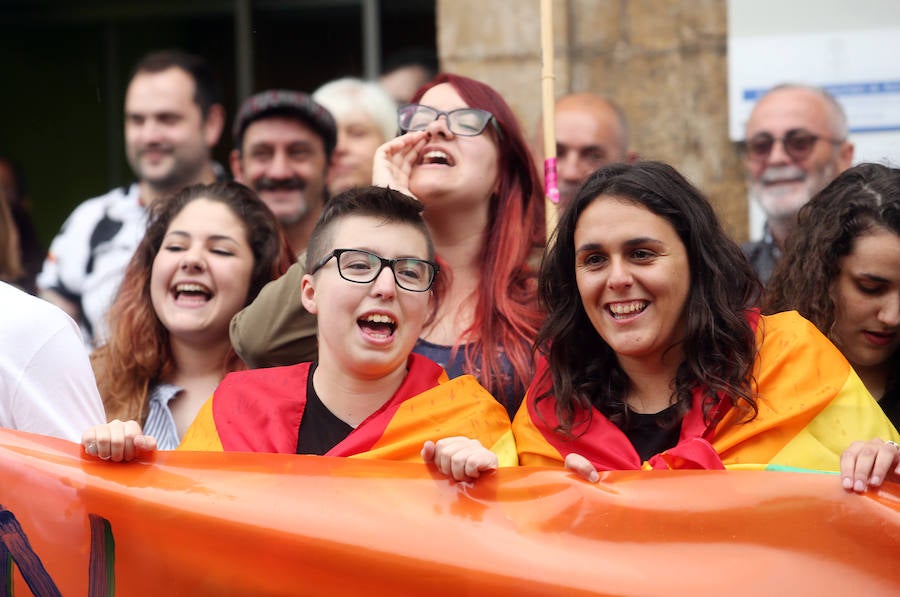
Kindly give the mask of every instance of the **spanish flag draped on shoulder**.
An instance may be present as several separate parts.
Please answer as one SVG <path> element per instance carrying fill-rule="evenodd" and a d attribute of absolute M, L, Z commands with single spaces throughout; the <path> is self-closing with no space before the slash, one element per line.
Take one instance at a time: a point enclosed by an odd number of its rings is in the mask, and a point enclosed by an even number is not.
<path fill-rule="evenodd" d="M 700 393 L 695 391 L 693 407 L 683 419 L 678 445 L 643 462 L 624 433 L 597 410 L 576 413 L 575 420 L 583 422 L 567 437 L 554 431 L 559 424 L 553 398 L 536 399 L 550 389 L 546 361 L 539 362 L 537 376 L 512 424 L 521 465 L 561 466 L 567 454 L 574 452 L 588 458 L 598 470 L 669 469 L 809 469 L 834 472 L 839 470 L 841 453 L 855 440 L 867 440 L 878 437 L 900 441 L 898 434 L 841 353 L 811 323 L 792 311 L 772 316 L 754 316 L 759 350 L 754 371 L 758 413 L 748 422 L 747 412 L 733 407 L 713 426 L 706 425 L 702 411 Z"/>
<path fill-rule="evenodd" d="M 449 379 L 442 368 L 428 359 L 412 353 L 408 359 L 407 374 L 402 384 L 385 404 L 361 423 L 325 455 L 419 462 L 424 441 L 456 436 L 475 438 L 498 455 L 501 466 L 514 466 L 517 461 L 508 415 L 503 407 L 470 375 Z M 225 378 L 185 434 L 179 450 L 197 450 L 288 453 L 296 453 L 300 425 L 307 402 L 307 392 L 311 363 L 231 373 Z"/>

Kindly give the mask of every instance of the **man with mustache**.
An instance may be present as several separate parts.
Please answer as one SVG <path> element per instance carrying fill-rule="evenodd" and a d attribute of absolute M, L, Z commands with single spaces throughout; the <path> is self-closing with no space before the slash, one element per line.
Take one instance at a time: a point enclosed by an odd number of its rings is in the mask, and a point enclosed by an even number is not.
<path fill-rule="evenodd" d="M 52 243 L 37 284 L 42 297 L 58 305 L 81 325 L 87 342 L 97 346 L 105 340 L 106 332 L 103 319 L 117 291 L 125 269 L 144 233 L 147 209 L 156 199 L 168 196 L 191 184 L 214 182 L 223 172 L 211 159 L 210 152 L 221 136 L 225 117 L 218 90 L 207 63 L 200 57 L 173 50 L 148 54 L 135 65 L 126 93 L 124 110 L 126 155 L 138 181 L 84 202 L 73 211 Z"/>
<path fill-rule="evenodd" d="M 235 179 L 255 190 L 277 217 L 293 251 L 298 254 L 305 251 L 307 242 L 327 197 L 326 181 L 329 161 L 336 144 L 337 135 L 335 121 L 330 113 L 304 93 L 285 90 L 268 90 L 249 97 L 242 105 L 235 120 L 233 132 L 235 147 L 230 154 L 230 165 Z"/>
<path fill-rule="evenodd" d="M 846 115 L 837 100 L 822 88 L 795 84 L 783 84 L 770 89 L 754 106 L 745 128 L 745 139 L 741 144 L 744 156 L 750 197 L 761 207 L 766 216 L 764 238 L 760 241 L 745 243 L 743 248 L 763 283 L 768 280 L 796 223 L 797 212 L 812 197 L 852 164 L 854 145 L 847 140 L 848 130 Z"/>

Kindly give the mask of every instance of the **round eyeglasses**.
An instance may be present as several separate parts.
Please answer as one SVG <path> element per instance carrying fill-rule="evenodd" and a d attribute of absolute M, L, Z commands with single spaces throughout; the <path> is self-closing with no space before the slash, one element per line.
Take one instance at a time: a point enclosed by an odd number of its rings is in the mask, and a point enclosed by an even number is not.
<path fill-rule="evenodd" d="M 438 265 L 430 261 L 413 258 L 407 258 L 387 259 L 368 251 L 356 249 L 334 249 L 322 258 L 311 270 L 309 274 L 315 274 L 332 258 L 336 258 L 339 276 L 350 282 L 362 284 L 369 283 L 375 280 L 384 268 L 388 267 L 392 272 L 397 286 L 403 289 L 414 292 L 424 292 L 430 289 L 439 270 Z"/>
<path fill-rule="evenodd" d="M 398 126 L 404 132 L 425 130 L 429 124 L 442 116 L 446 117 L 448 129 L 455 135 L 466 136 L 476 136 L 482 133 L 489 123 L 494 122 L 495 128 L 497 125 L 491 112 L 474 108 L 464 108 L 452 110 L 448 112 L 437 110 L 431 107 L 419 104 L 407 104 L 398 108 Z"/>
<path fill-rule="evenodd" d="M 788 130 L 782 138 L 777 138 L 767 132 L 761 132 L 744 141 L 740 142 L 739 147 L 745 152 L 749 159 L 756 161 L 762 161 L 768 158 L 776 142 L 781 142 L 786 154 L 794 161 L 801 161 L 810 155 L 817 141 L 822 140 L 837 146 L 845 141 L 841 139 L 837 139 L 815 134 L 805 129 L 799 128 Z"/>

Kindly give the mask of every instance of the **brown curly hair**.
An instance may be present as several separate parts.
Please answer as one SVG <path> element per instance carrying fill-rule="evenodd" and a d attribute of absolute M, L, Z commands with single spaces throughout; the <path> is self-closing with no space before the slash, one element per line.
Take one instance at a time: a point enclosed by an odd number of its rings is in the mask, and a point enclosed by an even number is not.
<path fill-rule="evenodd" d="M 855 240 L 875 227 L 882 227 L 900 235 L 900 169 L 872 163 L 863 163 L 846 170 L 799 210 L 796 232 L 788 239 L 785 255 L 778 264 L 768 285 L 764 309 L 769 314 L 793 309 L 812 322 L 824 335 L 829 336 L 835 320 L 835 305 L 830 289 L 840 272 L 840 260 L 852 252 Z M 888 390 L 899 382 L 897 371 L 900 367 L 900 351 L 892 357 L 894 362 L 892 378 L 888 380 Z"/>

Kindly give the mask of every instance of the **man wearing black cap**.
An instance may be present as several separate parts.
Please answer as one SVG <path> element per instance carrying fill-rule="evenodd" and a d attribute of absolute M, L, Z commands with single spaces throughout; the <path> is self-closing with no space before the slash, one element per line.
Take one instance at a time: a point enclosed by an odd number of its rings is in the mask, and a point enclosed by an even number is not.
<path fill-rule="evenodd" d="M 328 162 L 336 143 L 336 126 L 330 113 L 303 93 L 284 90 L 269 90 L 251 96 L 242 104 L 234 124 L 234 148 L 229 158 L 235 179 L 255 190 L 277 217 L 292 249 L 298 254 L 305 250 L 308 239 L 327 197 L 326 183 Z"/>

